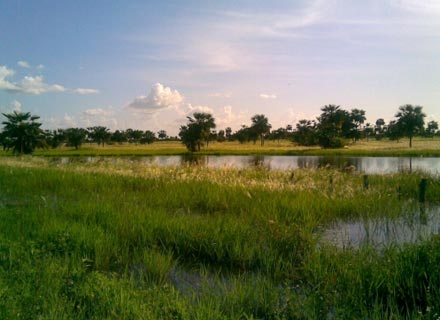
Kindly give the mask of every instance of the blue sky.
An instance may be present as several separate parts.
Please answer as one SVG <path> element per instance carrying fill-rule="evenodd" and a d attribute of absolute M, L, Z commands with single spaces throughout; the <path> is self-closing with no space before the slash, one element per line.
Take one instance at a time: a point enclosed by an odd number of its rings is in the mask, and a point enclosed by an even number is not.
<path fill-rule="evenodd" d="M 7 112 L 17 109 L 40 115 L 46 128 L 103 125 L 116 129 L 136 128 L 155 131 L 163 129 L 174 135 L 193 111 L 213 112 L 220 130 L 228 125 L 237 130 L 241 124 L 249 124 L 251 115 L 266 113 L 274 128 L 294 124 L 301 119 L 314 119 L 325 104 L 336 104 L 345 109 L 360 108 L 366 110 L 368 121 L 374 123 L 377 118 L 393 119 L 399 106 L 407 103 L 422 105 L 429 119 L 440 120 L 440 0 L 302 1 L 34 1 L 6 0 L 0 2 L 0 112 Z"/>

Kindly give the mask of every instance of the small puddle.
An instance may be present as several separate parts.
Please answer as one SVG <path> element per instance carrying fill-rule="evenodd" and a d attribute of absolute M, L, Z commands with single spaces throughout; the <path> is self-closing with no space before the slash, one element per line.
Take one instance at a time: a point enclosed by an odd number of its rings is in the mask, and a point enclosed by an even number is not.
<path fill-rule="evenodd" d="M 351 221 L 338 221 L 332 225 L 322 233 L 322 242 L 332 244 L 338 248 L 343 249 L 349 249 L 358 248 L 365 245 L 370 245 L 379 248 L 383 248 L 408 243 L 415 243 L 429 239 L 432 235 L 440 233 L 440 206 L 428 206 L 420 205 L 409 213 L 404 213 L 404 215 L 396 218 L 387 218 L 367 219 Z"/>

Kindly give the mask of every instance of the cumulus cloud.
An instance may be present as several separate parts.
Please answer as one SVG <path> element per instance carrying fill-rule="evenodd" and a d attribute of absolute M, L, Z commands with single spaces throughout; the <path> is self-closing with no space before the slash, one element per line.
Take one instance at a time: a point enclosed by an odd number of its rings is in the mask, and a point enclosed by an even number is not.
<path fill-rule="evenodd" d="M 146 113 L 154 113 L 162 109 L 166 109 L 172 107 L 178 107 L 183 101 L 183 96 L 176 90 L 174 90 L 159 83 L 155 83 L 147 96 L 140 96 L 134 99 L 127 107 L 135 110 L 142 111 Z"/>
<path fill-rule="evenodd" d="M 214 111 L 211 107 L 205 106 L 200 106 L 202 105 L 197 106 L 193 106 L 190 104 L 189 103 L 186 107 L 187 109 L 187 113 L 191 113 L 191 114 L 196 112 L 203 113 L 211 113 L 211 115 Z"/>
<path fill-rule="evenodd" d="M 5 113 L 9 113 L 15 111 L 16 111 L 20 112 L 22 109 L 22 104 L 17 100 L 13 100 L 9 105 L 5 106 L 0 106 L 0 112 Z"/>
<path fill-rule="evenodd" d="M 17 62 L 17 65 L 23 68 L 29 68 L 31 67 L 27 61 L 26 61 L 21 60 Z"/>
<path fill-rule="evenodd" d="M 76 88 L 78 89 L 74 89 L 73 92 L 81 95 L 95 94 L 99 93 L 99 91 L 95 89 L 81 88 Z"/>
<path fill-rule="evenodd" d="M 94 108 L 88 109 L 83 112 L 84 115 L 91 116 L 109 116 L 114 114 L 114 110 L 110 107 L 111 108 L 102 109 L 104 108 Z"/>
<path fill-rule="evenodd" d="M 18 87 L 13 83 L 7 80 L 6 78 L 12 77 L 15 73 L 15 71 L 11 69 L 9 69 L 5 66 L 0 66 L 0 90 L 14 91 Z"/>
<path fill-rule="evenodd" d="M 19 83 L 13 82 L 7 79 L 15 75 L 15 71 L 4 66 L 0 66 L 0 90 L 3 90 L 14 93 L 25 93 L 38 95 L 43 93 L 52 92 L 62 92 L 66 90 L 62 85 L 56 84 L 51 85 L 44 82 L 43 76 L 38 76 L 34 77 L 30 76 L 25 76 Z"/>
<path fill-rule="evenodd" d="M 40 70 L 41 70 L 45 68 L 46 67 L 42 64 L 40 64 L 35 67 Z"/>
<path fill-rule="evenodd" d="M 259 94 L 260 98 L 265 99 L 275 99 L 278 97 L 274 94 L 263 94 L 265 93 L 261 94 L 260 95 Z"/>
<path fill-rule="evenodd" d="M 238 129 L 242 125 L 245 123 L 249 122 L 250 116 L 246 111 L 241 111 L 238 113 L 234 112 L 233 107 L 229 105 L 225 106 L 224 106 L 222 111 L 216 113 L 214 116 L 216 120 L 217 126 L 219 128 L 230 127 L 234 129 Z"/>
<path fill-rule="evenodd" d="M 77 122 L 74 116 L 72 116 L 66 113 L 63 118 L 63 120 L 64 126 L 69 127 L 75 127 L 77 126 Z"/>
<path fill-rule="evenodd" d="M 38 95 L 43 93 L 52 92 L 61 92 L 66 91 L 64 87 L 58 84 L 50 85 L 44 82 L 43 76 L 38 76 L 34 77 L 30 76 L 25 76 L 22 80 L 18 85 L 18 89 L 14 91 L 20 92 L 34 94 Z"/>
<path fill-rule="evenodd" d="M 111 107 L 105 108 L 92 108 L 88 109 L 83 112 L 82 117 L 83 122 L 85 127 L 92 126 L 98 126 L 96 125 L 109 127 L 114 130 L 118 124 L 115 114 L 115 110 Z"/>

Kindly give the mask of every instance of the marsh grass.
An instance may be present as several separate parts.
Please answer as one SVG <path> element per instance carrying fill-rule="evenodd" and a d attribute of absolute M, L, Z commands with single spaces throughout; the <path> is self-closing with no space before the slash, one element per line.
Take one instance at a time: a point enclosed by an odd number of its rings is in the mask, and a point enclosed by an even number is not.
<path fill-rule="evenodd" d="M 208 155 L 317 155 L 374 156 L 440 156 L 440 138 L 426 138 L 416 137 L 413 141 L 413 148 L 408 148 L 408 139 L 402 139 L 398 141 L 390 141 L 386 139 L 378 141 L 373 139 L 365 140 L 361 140 L 354 143 L 348 141 L 346 146 L 341 149 L 322 149 L 319 147 L 306 147 L 296 145 L 289 140 L 273 141 L 267 141 L 263 147 L 258 144 L 248 143 L 241 144 L 235 141 L 231 142 L 211 142 L 208 147 L 204 147 L 201 151 L 195 154 Z M 131 144 L 127 143 L 107 145 L 103 147 L 95 144 L 85 144 L 78 150 L 66 146 L 56 149 L 36 150 L 35 155 L 46 156 L 94 156 L 98 155 L 105 156 L 111 156 L 186 155 L 190 154 L 186 149 L 183 144 L 178 141 L 159 141 L 149 145 Z M 0 155 L 11 155 L 12 152 L 0 151 Z"/>
<path fill-rule="evenodd" d="M 263 168 L 240 170 L 230 168 L 212 169 L 201 167 L 166 167 L 144 166 L 128 161 L 54 165 L 47 158 L 7 158 L 0 159 L 0 319 L 52 318 L 57 319 L 200 319 L 409 318 L 433 318 L 440 313 L 439 283 L 440 244 L 438 236 L 418 244 L 392 247 L 380 252 L 370 247 L 341 251 L 330 245 L 317 245 L 320 237 L 319 230 L 337 220 L 400 215 L 402 199 L 418 201 L 418 184 L 424 173 L 407 173 L 370 177 L 370 188 L 364 191 L 361 175 L 326 169 L 283 172 L 270 171 Z M 440 198 L 438 177 L 429 177 L 427 201 L 435 204 Z"/>

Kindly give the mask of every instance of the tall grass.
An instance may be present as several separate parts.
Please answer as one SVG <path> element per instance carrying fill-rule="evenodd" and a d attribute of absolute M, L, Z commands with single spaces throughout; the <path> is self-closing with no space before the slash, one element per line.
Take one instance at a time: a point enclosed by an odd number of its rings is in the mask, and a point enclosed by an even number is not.
<path fill-rule="evenodd" d="M 297 170 L 290 172 L 276 172 L 263 169 L 238 170 L 227 168 L 217 170 L 200 167 L 180 167 L 160 168 L 127 162 L 113 163 L 54 165 L 44 159 L 26 158 L 22 159 L 4 158 L 0 165 L 0 319 L 50 318 L 55 319 L 212 319 L 433 318 L 440 313 L 440 274 L 437 267 L 440 261 L 440 244 L 438 236 L 422 243 L 393 247 L 379 252 L 368 246 L 353 250 L 342 251 L 319 241 L 320 230 L 335 220 L 399 215 L 404 201 L 418 201 L 418 186 L 422 173 L 370 176 L 370 189 L 364 190 L 361 175 L 331 170 Z M 436 203 L 440 198 L 440 186 L 436 177 L 430 177 L 427 196 L 427 202 Z"/>
<path fill-rule="evenodd" d="M 413 148 L 408 148 L 408 139 L 402 139 L 398 141 L 391 141 L 384 139 L 379 141 L 372 139 L 348 143 L 343 149 L 322 149 L 317 146 L 307 147 L 295 145 L 292 141 L 287 140 L 275 141 L 267 141 L 263 147 L 258 144 L 248 143 L 241 144 L 235 141 L 229 142 L 211 142 L 208 147 L 204 147 L 198 154 L 213 155 L 334 155 L 359 156 L 440 156 L 440 140 L 438 137 L 432 138 L 424 138 L 418 137 L 414 139 Z M 149 145 L 140 145 L 126 143 L 107 145 L 103 147 L 96 144 L 84 144 L 77 151 L 73 148 L 64 146 L 56 149 L 42 149 L 36 150 L 35 154 L 42 156 L 92 156 L 96 155 L 109 156 L 165 155 L 187 155 L 189 153 L 181 142 L 177 141 L 159 141 Z M 10 155 L 12 152 L 0 151 L 0 155 Z"/>

